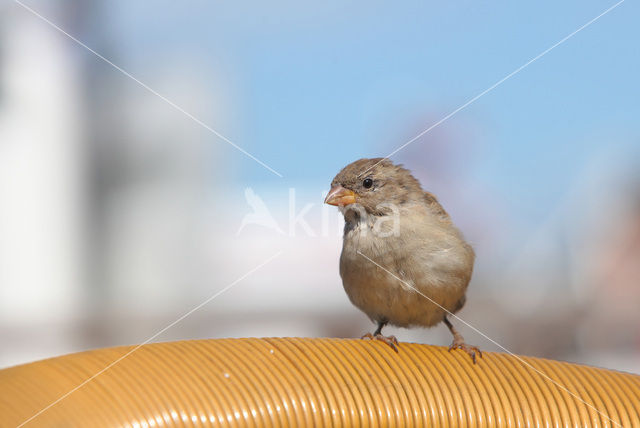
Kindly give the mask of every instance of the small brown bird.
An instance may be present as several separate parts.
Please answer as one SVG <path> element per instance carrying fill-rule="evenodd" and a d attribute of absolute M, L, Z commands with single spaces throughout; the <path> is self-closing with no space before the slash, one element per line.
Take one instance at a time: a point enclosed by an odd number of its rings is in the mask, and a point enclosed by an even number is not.
<path fill-rule="evenodd" d="M 387 324 L 403 327 L 421 326 L 429 327 L 444 321 L 454 338 L 449 350 L 457 348 L 467 351 L 475 364 L 476 354 L 483 356 L 477 347 L 466 344 L 462 336 L 453 326 L 447 316 L 460 310 L 465 303 L 465 295 L 472 273 L 475 255 L 472 249 L 433 194 L 423 191 L 418 180 L 406 169 L 384 158 L 358 160 L 344 167 L 332 181 L 325 203 L 338 206 L 345 218 L 343 245 L 340 261 L 340 272 L 344 288 L 352 303 L 368 315 L 378 326 L 373 335 L 368 333 L 361 337 L 384 341 L 397 352 L 397 339 L 393 336 L 383 336 L 380 331 Z"/>

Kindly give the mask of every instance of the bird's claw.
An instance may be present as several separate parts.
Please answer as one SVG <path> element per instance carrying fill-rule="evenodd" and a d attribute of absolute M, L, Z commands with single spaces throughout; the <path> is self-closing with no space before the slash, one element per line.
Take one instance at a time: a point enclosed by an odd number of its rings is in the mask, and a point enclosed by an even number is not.
<path fill-rule="evenodd" d="M 476 364 L 476 353 L 482 359 L 482 352 L 478 347 L 466 344 L 465 342 L 461 341 L 454 340 L 449 348 L 449 353 L 453 349 L 460 349 L 466 352 L 471 358 L 474 364 Z"/>
<path fill-rule="evenodd" d="M 363 339 L 379 340 L 385 343 L 391 347 L 397 354 L 398 352 L 398 341 L 396 337 L 392 335 L 390 336 L 385 336 L 381 334 L 378 334 L 374 335 L 370 333 L 367 333 L 360 338 Z"/>

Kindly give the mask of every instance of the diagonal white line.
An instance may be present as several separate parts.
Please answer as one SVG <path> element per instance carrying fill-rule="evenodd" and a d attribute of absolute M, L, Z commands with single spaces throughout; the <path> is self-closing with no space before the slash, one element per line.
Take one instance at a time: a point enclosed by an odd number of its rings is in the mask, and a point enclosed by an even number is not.
<path fill-rule="evenodd" d="M 214 299 L 228 290 L 232 287 L 282 254 L 281 250 L 262 263 L 252 269 L 225 287 L 217 292 L 195 307 L 150 337 L 142 343 L 136 346 L 128 352 L 105 367 L 48 405 L 20 424 L 17 428 L 20 428 L 79 389 L 115 365 L 135 352 L 141 347 L 147 344 L 160 335 Z"/>
<path fill-rule="evenodd" d="M 553 379 L 524 360 L 519 356 L 515 354 L 508 349 L 497 342 L 475 327 L 450 311 L 411 285 L 394 274 L 390 271 L 373 260 L 364 254 L 358 249 L 357 253 L 411 289 L 427 299 L 432 303 L 439 307 L 450 315 L 454 317 L 497 346 L 526 366 L 542 376 L 549 381 L 558 387 L 574 397 L 601 415 L 608 419 L 616 425 L 622 428 L 622 425 L 621 425 L 606 414 L 587 402 L 577 395 Z"/>
<path fill-rule="evenodd" d="M 137 83 L 148 91 L 164 101 L 172 107 L 185 115 L 195 122 L 235 148 L 236 149 L 262 166 L 274 174 L 281 178 L 284 176 L 262 161 L 202 121 L 166 97 L 159 93 L 143 82 L 82 42 L 42 15 L 32 8 L 26 5 L 19 0 L 13 1 L 37 17 L 87 50 L 117 70 Z"/>
<path fill-rule="evenodd" d="M 359 175 L 360 176 L 371 170 L 383 160 L 387 159 L 414 142 L 430 131 L 438 126 L 488 93 L 548 53 L 552 50 L 595 22 L 602 17 L 621 5 L 626 0 L 621 0 L 616 3 L 574 31 L 557 42 L 534 57 L 510 73 L 451 112 L 435 123 L 424 130 L 408 141 L 397 148 L 387 155 L 380 161 Z"/>

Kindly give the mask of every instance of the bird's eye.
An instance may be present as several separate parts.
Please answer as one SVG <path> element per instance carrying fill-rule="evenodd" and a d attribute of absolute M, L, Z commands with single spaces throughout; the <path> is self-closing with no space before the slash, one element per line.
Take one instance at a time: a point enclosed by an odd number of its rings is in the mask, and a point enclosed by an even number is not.
<path fill-rule="evenodd" d="M 369 189 L 367 188 L 371 188 L 373 184 L 373 180 L 370 178 L 366 178 L 363 182 L 363 187 Z"/>

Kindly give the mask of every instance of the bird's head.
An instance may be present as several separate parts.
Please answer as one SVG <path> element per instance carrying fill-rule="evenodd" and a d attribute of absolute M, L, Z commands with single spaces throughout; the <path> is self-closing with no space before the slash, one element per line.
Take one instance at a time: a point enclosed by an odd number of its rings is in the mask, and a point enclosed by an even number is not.
<path fill-rule="evenodd" d="M 343 168 L 332 181 L 330 190 L 324 203 L 344 208 L 354 204 L 359 204 L 369 215 L 386 215 L 389 211 L 389 205 L 400 207 L 413 201 L 418 201 L 422 199 L 424 194 L 419 183 L 408 170 L 399 165 L 395 165 L 387 158 L 376 158 L 368 159 L 364 158 L 356 161 Z"/>

